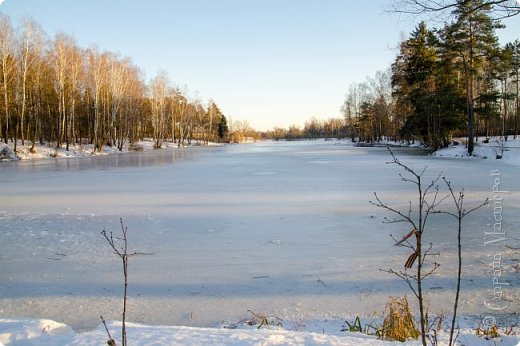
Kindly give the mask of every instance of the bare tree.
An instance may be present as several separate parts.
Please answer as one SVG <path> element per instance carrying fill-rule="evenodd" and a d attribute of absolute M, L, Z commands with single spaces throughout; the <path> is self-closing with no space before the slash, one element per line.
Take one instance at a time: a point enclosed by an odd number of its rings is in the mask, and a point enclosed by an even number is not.
<path fill-rule="evenodd" d="M 165 129 L 165 125 L 167 117 L 167 105 L 168 88 L 169 82 L 167 73 L 164 71 L 160 71 L 152 81 L 150 86 L 151 92 L 151 96 L 150 100 L 151 106 L 151 120 L 153 132 L 154 148 L 160 149 L 163 141 L 164 141 Z"/>
<path fill-rule="evenodd" d="M 179 146 L 184 146 L 186 141 L 189 145 L 191 142 L 191 138 L 193 127 L 194 119 L 197 113 L 197 106 L 192 102 L 188 101 L 183 105 L 181 106 L 182 110 L 179 125 L 180 136 L 179 141 Z"/>
<path fill-rule="evenodd" d="M 79 137 L 76 130 L 77 116 L 77 107 L 78 101 L 81 97 L 81 93 L 84 71 L 84 63 L 83 52 L 77 45 L 74 39 L 72 39 L 67 47 L 67 51 L 69 64 L 67 68 L 67 73 L 69 77 L 70 89 L 68 98 L 69 112 L 68 110 L 69 118 L 66 128 L 66 149 L 69 150 L 69 145 L 71 141 L 75 143 Z"/>
<path fill-rule="evenodd" d="M 20 63 L 19 66 L 21 78 L 21 86 L 22 90 L 21 94 L 20 125 L 20 132 L 22 144 L 23 146 L 25 143 L 25 117 L 27 105 L 27 89 L 29 70 L 37 56 L 32 52 L 33 48 L 33 39 L 36 25 L 34 21 L 26 19 L 23 24 L 19 48 L 19 59 Z"/>
<path fill-rule="evenodd" d="M 122 119 L 123 106 L 125 101 L 125 96 L 131 85 L 130 82 L 132 66 L 128 59 L 121 60 L 114 56 L 109 59 L 109 69 L 108 82 L 110 94 L 110 125 L 112 132 L 111 136 L 113 141 L 116 142 L 117 148 L 122 151 L 125 139 L 127 122 Z"/>
<path fill-rule="evenodd" d="M 66 93 L 69 92 L 70 80 L 70 75 L 68 75 L 68 70 L 71 62 L 70 59 L 70 54 L 68 54 L 70 47 L 73 43 L 73 39 L 64 33 L 58 33 L 55 38 L 54 43 L 53 65 L 55 76 L 55 87 L 58 98 L 59 110 L 59 117 L 57 123 L 57 142 L 56 147 L 59 148 L 66 135 L 67 145 L 68 143 L 68 133 L 65 127 L 67 124 L 67 103 L 68 99 Z"/>
<path fill-rule="evenodd" d="M 230 127 L 230 131 L 231 141 L 236 143 L 240 143 L 246 140 L 248 136 L 249 137 L 252 137 L 253 133 L 253 129 L 252 128 L 247 120 L 238 120 L 234 121 L 230 121 L 231 126 Z"/>
<path fill-rule="evenodd" d="M 20 119 L 20 133 L 22 144 L 24 146 L 25 139 L 31 137 L 33 151 L 36 138 L 38 116 L 41 112 L 42 95 L 42 81 L 43 77 L 46 72 L 44 60 L 44 50 L 47 43 L 45 35 L 42 28 L 33 20 L 29 18 L 23 18 L 19 35 L 20 36 L 18 48 L 19 75 L 21 90 L 21 97 L 19 109 Z"/>
<path fill-rule="evenodd" d="M 33 55 L 34 53 L 35 59 L 33 68 L 32 89 L 31 95 L 32 103 L 32 109 L 28 114 L 28 128 L 30 128 L 30 139 L 32 143 L 31 152 L 36 151 L 34 149 L 38 136 L 41 135 L 41 124 L 43 116 L 43 108 L 45 77 L 47 75 L 48 67 L 44 50 L 47 43 L 48 39 L 44 31 L 39 27 L 34 33 Z"/>
<path fill-rule="evenodd" d="M 444 13 L 451 14 L 462 2 L 470 2 L 467 0 L 394 0 L 391 6 L 393 12 L 417 16 Z M 470 15 L 472 11 L 477 11 L 490 6 L 494 9 L 494 14 L 493 18 L 497 20 L 518 15 L 520 12 L 520 5 L 518 1 L 512 0 L 482 0 L 474 7 L 468 11 L 465 15 Z"/>
<path fill-rule="evenodd" d="M 82 143 L 83 138 L 87 138 L 94 146 L 94 151 L 101 151 L 104 145 L 115 146 L 122 151 L 125 142 L 143 138 L 147 136 L 154 138 L 156 148 L 169 136 L 181 145 L 195 137 L 207 142 L 217 130 L 215 115 L 207 112 L 201 100 L 190 101 L 176 89 L 171 88 L 165 71 L 147 85 L 144 81 L 142 71 L 128 59 L 111 52 L 101 52 L 95 47 L 85 50 L 78 46 L 74 37 L 62 32 L 55 35 L 53 40 L 49 40 L 37 23 L 27 18 L 14 31 L 9 16 L 0 14 L 0 92 L 2 100 L 0 104 L 0 139 L 7 143 L 12 140 L 16 152 L 19 137 L 23 146 L 28 138 L 32 141 L 31 153 L 35 152 L 36 141 L 59 147 L 66 141 L 68 151 L 70 143 Z"/>
<path fill-rule="evenodd" d="M 177 90 L 173 100 L 172 105 L 171 111 L 172 113 L 171 117 L 172 125 L 172 134 L 173 142 L 175 142 L 177 137 L 178 146 L 179 147 L 183 145 L 185 135 L 184 134 L 184 125 L 187 113 L 188 105 L 188 99 Z M 178 128 L 179 135 L 177 136 L 176 135 Z"/>
<path fill-rule="evenodd" d="M 404 264 L 405 270 L 394 271 L 393 269 L 383 270 L 404 280 L 418 301 L 420 316 L 420 320 L 422 344 L 426 346 L 427 314 L 425 307 L 423 285 L 423 281 L 435 271 L 439 266 L 437 262 L 433 262 L 431 267 L 425 268 L 427 261 L 427 256 L 431 255 L 432 243 L 425 249 L 423 242 L 423 236 L 426 229 L 426 224 L 429 216 L 435 212 L 435 209 L 445 198 L 438 199 L 439 190 L 438 183 L 440 175 L 435 178 L 429 183 L 424 183 L 423 176 L 426 170 L 426 166 L 422 171 L 418 172 L 399 161 L 392 151 L 388 148 L 393 160 L 386 163 L 396 165 L 402 169 L 407 175 L 399 174 L 403 182 L 415 185 L 417 192 L 417 198 L 415 206 L 410 200 L 408 211 L 402 211 L 389 205 L 381 200 L 379 196 L 374 191 L 375 201 L 370 201 L 371 204 L 388 211 L 396 217 L 389 219 L 385 217 L 385 223 L 406 223 L 412 230 L 400 240 L 395 239 L 397 246 L 405 246 L 413 251 Z M 407 270 L 412 268 L 415 262 L 417 265 L 415 273 Z M 414 245 L 408 239 L 415 236 L 416 241 Z"/>
<path fill-rule="evenodd" d="M 122 136 L 132 142 L 140 137 L 144 135 L 144 124 L 147 117 L 147 113 L 145 109 L 146 101 L 146 86 L 143 80 L 142 73 L 139 68 L 134 66 L 129 72 L 128 87 L 126 97 L 124 118 L 120 121 L 124 121 L 127 126 L 125 132 L 119 130 L 119 135 Z"/>
<path fill-rule="evenodd" d="M 123 267 L 124 281 L 123 310 L 122 315 L 122 345 L 127 346 L 126 321 L 127 293 L 128 291 L 128 262 L 129 258 L 138 255 L 151 255 L 154 253 L 144 253 L 136 252 L 128 253 L 128 247 L 127 228 L 124 224 L 121 217 L 120 221 L 122 236 L 121 238 L 114 238 L 112 232 L 108 234 L 104 229 L 101 233 L 113 250 L 116 255 L 122 260 Z M 122 241 L 122 245 L 117 244 L 117 241 Z"/>
<path fill-rule="evenodd" d="M 451 325 L 449 343 L 450 346 L 456 341 L 453 339 L 456 321 L 460 290 L 462 267 L 462 245 L 461 241 L 462 227 L 462 223 L 464 218 L 471 213 L 479 209 L 488 203 L 488 197 L 486 199 L 476 206 L 468 210 L 464 209 L 464 188 L 456 194 L 451 184 L 445 177 L 442 178 L 448 189 L 454 205 L 455 205 L 455 212 L 440 210 L 435 210 L 434 213 L 439 213 L 446 214 L 453 217 L 457 220 L 457 238 L 458 258 L 457 281 L 456 292 Z"/>
<path fill-rule="evenodd" d="M 89 87 L 93 95 L 93 135 L 94 151 L 101 151 L 106 138 L 103 131 L 104 127 L 102 107 L 102 100 L 103 90 L 106 84 L 106 74 L 107 58 L 105 54 L 99 53 L 96 47 L 93 47 L 88 50 L 88 65 L 90 80 Z"/>
<path fill-rule="evenodd" d="M 10 18 L 0 12 L 0 57 L 4 104 L 4 140 L 7 145 L 10 129 L 10 91 L 12 94 L 12 83 L 14 79 L 16 64 L 14 53 L 14 31 L 11 24 Z M 1 128 L 1 121 L 0 126 Z"/>
<path fill-rule="evenodd" d="M 206 137 L 207 133 L 206 133 L 209 122 L 209 118 L 204 107 L 198 97 L 194 102 L 195 107 L 194 112 L 194 128 L 191 133 L 195 132 L 195 135 L 192 134 L 192 140 L 194 136 L 195 139 L 202 140 L 206 144 Z"/>

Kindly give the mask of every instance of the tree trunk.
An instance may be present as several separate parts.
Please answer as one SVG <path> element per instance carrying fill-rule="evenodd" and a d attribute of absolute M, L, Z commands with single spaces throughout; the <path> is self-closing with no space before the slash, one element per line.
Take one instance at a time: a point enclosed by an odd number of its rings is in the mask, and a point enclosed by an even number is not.
<path fill-rule="evenodd" d="M 520 83 L 518 70 L 516 70 L 516 103 L 515 122 L 515 140 L 518 133 L 518 115 L 520 111 L 520 95 L 518 92 L 519 87 L 518 86 Z"/>
<path fill-rule="evenodd" d="M 462 249 L 461 242 L 462 220 L 462 209 L 459 208 L 458 215 L 458 233 L 457 237 L 458 255 L 457 283 L 455 300 L 453 314 L 450 332 L 449 345 L 453 345 L 453 336 L 455 328 L 457 313 L 460 291 L 461 280 L 462 264 Z"/>
<path fill-rule="evenodd" d="M 3 74 L 4 94 L 5 116 L 4 134 L 4 138 L 5 144 L 8 144 L 9 121 L 9 109 L 8 94 L 8 90 L 7 73 L 5 64 L 7 63 L 5 58 L 3 64 Z"/>

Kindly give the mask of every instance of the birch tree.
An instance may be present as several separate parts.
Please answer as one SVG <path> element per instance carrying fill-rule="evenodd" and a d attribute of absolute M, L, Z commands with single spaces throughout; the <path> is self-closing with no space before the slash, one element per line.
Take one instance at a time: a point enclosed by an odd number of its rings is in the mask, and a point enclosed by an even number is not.
<path fill-rule="evenodd" d="M 77 45 L 75 41 L 71 40 L 68 45 L 67 50 L 69 64 L 67 70 L 70 82 L 69 109 L 68 113 L 69 115 L 69 121 L 67 122 L 66 149 L 69 150 L 69 144 L 71 141 L 74 143 L 78 142 L 78 137 L 81 142 L 81 135 L 78 135 L 77 130 L 77 105 L 82 95 L 82 85 L 84 82 L 84 59 L 82 50 Z"/>
<path fill-rule="evenodd" d="M 14 55 L 14 31 L 9 17 L 1 13 L 0 14 L 0 57 L 1 63 L 2 85 L 4 113 L 3 126 L 4 140 L 7 145 L 10 131 L 10 107 L 11 97 L 15 75 L 16 63 Z M 2 125 L 0 121 L 0 127 Z"/>
<path fill-rule="evenodd" d="M 22 144 L 23 146 L 25 143 L 25 117 L 27 105 L 27 87 L 29 70 L 32 66 L 36 57 L 33 53 L 33 43 L 32 45 L 34 30 L 34 22 L 29 20 L 24 20 L 22 26 L 22 30 L 19 48 L 19 62 L 21 81 L 21 86 L 22 90 L 21 95 L 20 118 L 20 132 Z"/>
<path fill-rule="evenodd" d="M 102 95 L 105 79 L 105 74 L 107 62 L 107 59 L 105 55 L 99 53 L 96 47 L 93 47 L 88 50 L 89 87 L 93 97 L 93 125 L 92 123 L 93 134 L 92 143 L 93 141 L 95 151 L 101 151 L 105 140 L 103 132 L 103 120 L 102 118 L 103 114 L 101 106 L 102 100 Z"/>
<path fill-rule="evenodd" d="M 31 107 L 27 114 L 28 118 L 27 124 L 28 130 L 28 134 L 32 143 L 31 152 L 34 152 L 34 148 L 39 132 L 41 132 L 41 125 L 40 123 L 43 111 L 44 78 L 48 73 L 49 70 L 45 59 L 45 49 L 48 44 L 48 40 L 46 35 L 42 28 L 35 22 L 31 20 L 27 21 L 31 23 L 32 32 L 31 36 L 32 40 L 32 57 L 33 57 L 31 73 L 32 77 L 28 96 L 30 100 Z"/>
<path fill-rule="evenodd" d="M 86 137 L 94 147 L 94 151 L 101 151 L 104 145 L 117 146 L 121 151 L 126 140 L 134 141 L 149 136 L 153 136 L 157 149 L 168 136 L 181 145 L 191 142 L 192 138 L 198 138 L 207 143 L 216 131 L 215 112 L 208 112 L 200 100 L 190 102 L 179 90 L 171 87 L 166 72 L 162 72 L 147 85 L 144 81 L 142 71 L 128 58 L 123 58 L 117 53 L 99 51 L 95 46 L 85 50 L 79 46 L 73 36 L 59 31 L 51 41 L 33 19 L 24 19 L 14 31 L 9 17 L 0 13 L 0 139 L 7 144 L 10 139 L 16 152 L 17 138 L 21 139 L 22 146 L 29 139 L 33 142 L 30 151 L 34 153 L 37 140 L 43 145 L 45 141 L 57 148 L 65 143 L 68 151 L 71 143 L 81 143 Z"/>
<path fill-rule="evenodd" d="M 150 86 L 151 92 L 150 105 L 151 103 L 151 121 L 153 133 L 154 144 L 154 148 L 159 149 L 164 141 L 165 129 L 165 123 L 167 116 L 167 105 L 168 81 L 168 77 L 166 71 L 160 71 L 152 81 Z"/>
<path fill-rule="evenodd" d="M 56 147 L 59 148 L 66 135 L 67 146 L 68 144 L 68 134 L 64 127 L 67 125 L 67 92 L 70 84 L 68 71 L 71 61 L 69 52 L 72 39 L 64 33 L 60 32 L 56 36 L 54 40 L 54 47 L 52 59 L 55 77 L 55 87 L 58 99 L 59 112 L 57 122 L 57 142 Z"/>
<path fill-rule="evenodd" d="M 130 62 L 127 59 L 121 60 L 114 56 L 112 56 L 109 61 L 109 66 L 108 83 L 110 94 L 110 119 L 111 137 L 120 151 L 122 150 L 126 133 L 126 122 L 122 119 L 123 105 L 125 100 L 125 96 L 129 87 L 129 77 L 131 66 Z"/>
<path fill-rule="evenodd" d="M 135 67 L 129 71 L 128 82 L 127 100 L 125 103 L 125 117 L 123 121 L 127 124 L 126 134 L 120 133 L 120 135 L 124 135 L 131 142 L 132 142 L 144 136 L 145 118 L 145 107 L 146 101 L 145 97 L 146 93 L 146 86 L 142 78 L 142 74 L 139 68 Z"/>

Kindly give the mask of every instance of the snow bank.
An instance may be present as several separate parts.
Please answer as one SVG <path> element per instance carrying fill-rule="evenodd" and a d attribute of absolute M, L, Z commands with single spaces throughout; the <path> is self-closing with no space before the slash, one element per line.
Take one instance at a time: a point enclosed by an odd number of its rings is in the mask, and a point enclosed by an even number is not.
<path fill-rule="evenodd" d="M 259 329 L 251 329 L 202 328 L 175 326 L 149 326 L 141 324 L 127 323 L 127 332 L 129 345 L 232 345 L 238 346 L 255 345 L 332 345 L 342 345 L 381 346 L 396 345 L 411 346 L 420 344 L 419 340 L 413 340 L 402 343 L 378 340 L 374 337 L 360 333 L 343 332 L 342 335 L 333 335 L 310 332 L 290 331 L 277 328 Z M 76 345 L 89 346 L 96 346 L 105 344 L 108 338 L 105 328 L 101 323 L 94 331 L 75 334 L 69 326 L 49 320 L 37 319 L 0 319 L 0 346 L 16 345 L 33 346 L 39 345 L 56 346 Z M 481 346 L 493 345 L 512 346 L 520 344 L 520 336 L 505 336 L 489 340 L 475 335 L 475 330 L 465 329 L 460 332 L 458 339 L 459 343 L 464 345 Z M 108 322 L 107 326 L 113 339 L 120 340 L 121 322 Z M 440 332 L 438 341 L 440 346 L 448 343 L 448 332 Z"/>
<path fill-rule="evenodd" d="M 0 345 L 59 345 L 64 345 L 73 340 L 75 335 L 72 329 L 67 325 L 50 320 L 44 319 L 10 319 L 2 318 L 0 321 Z"/>
<path fill-rule="evenodd" d="M 127 323 L 127 334 L 130 345 L 267 345 L 388 345 L 393 343 L 377 341 L 374 337 L 361 334 L 348 333 L 344 336 L 339 336 L 305 332 L 299 332 L 276 329 L 229 329 L 181 327 L 173 326 L 150 326 L 139 324 Z M 95 346 L 103 344 L 109 339 L 102 323 L 95 331 L 76 334 L 66 325 L 49 320 L 13 319 L 0 319 L 0 342 L 5 345 L 42 345 L 55 346 L 74 345 Z M 120 322 L 108 322 L 108 327 L 113 339 L 120 340 Z M 404 345 L 415 345 L 417 342 L 409 342 Z"/>
<path fill-rule="evenodd" d="M 69 146 L 69 150 L 66 150 L 63 145 L 59 148 L 52 146 L 37 144 L 32 152 L 29 142 L 25 145 L 18 144 L 16 153 L 14 152 L 12 142 L 8 145 L 0 142 L 0 161 L 33 160 L 60 158 L 66 158 L 79 157 L 126 153 L 130 151 L 150 151 L 154 150 L 154 142 L 150 139 L 146 139 L 142 141 L 137 141 L 130 144 L 126 143 L 120 152 L 116 147 L 104 146 L 100 152 L 94 152 L 94 146 L 91 144 L 85 144 L 81 145 L 77 144 Z M 178 148 L 177 144 L 170 142 L 163 142 L 162 149 L 171 148 Z M 201 142 L 193 140 L 191 146 L 200 146 Z M 210 143 L 207 145 L 212 146 L 218 145 L 218 143 Z"/>
<path fill-rule="evenodd" d="M 520 138 L 507 140 L 502 142 L 499 138 L 491 138 L 485 141 L 481 140 L 475 143 L 475 148 L 472 156 L 468 155 L 466 146 L 463 140 L 456 140 L 457 144 L 450 144 L 447 148 L 441 149 L 432 154 L 433 156 L 465 159 L 478 159 L 497 160 L 497 155 L 504 154 L 500 160 L 509 164 L 520 166 Z M 503 145 L 503 154 L 501 149 Z"/>

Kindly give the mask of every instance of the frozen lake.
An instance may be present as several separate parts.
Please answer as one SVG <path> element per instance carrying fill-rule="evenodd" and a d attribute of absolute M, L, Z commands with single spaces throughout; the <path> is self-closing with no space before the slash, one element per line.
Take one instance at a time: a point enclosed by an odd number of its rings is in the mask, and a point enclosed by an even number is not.
<path fill-rule="evenodd" d="M 403 225 L 382 223 L 385 213 L 369 203 L 375 190 L 385 200 L 406 209 L 408 200 L 415 197 L 413 187 L 400 181 L 397 167 L 385 164 L 390 158 L 385 148 L 355 148 L 340 142 L 311 141 L 288 143 L 268 143 L 134 153 L 101 157 L 0 163 L 0 317 L 21 316 L 47 318 L 64 322 L 81 331 L 91 329 L 99 324 L 99 314 L 108 319 L 119 319 L 122 287 L 121 264 L 100 234 L 101 230 L 119 232 L 119 217 L 128 227 L 130 250 L 156 254 L 130 258 L 128 320 L 150 324 L 208 326 L 249 317 L 248 310 L 294 320 L 382 313 L 388 296 L 409 293 L 399 279 L 378 270 L 382 268 L 400 269 L 407 257 L 407 250 L 393 247 L 389 234 L 401 236 L 410 230 Z M 488 206 L 471 215 L 464 224 L 465 267 L 461 313 L 479 317 L 494 312 L 484 305 L 484 301 L 494 289 L 492 263 L 494 256 L 500 252 L 504 297 L 510 304 L 502 314 L 519 311 L 518 250 L 485 245 L 487 231 L 492 228 L 493 208 Z M 419 169 L 428 165 L 427 176 L 433 177 L 443 171 L 456 188 L 465 187 L 468 207 L 487 197 L 492 197 L 493 179 L 490 174 L 493 169 L 501 172 L 501 188 L 511 192 L 503 197 L 503 225 L 507 245 L 519 247 L 520 202 L 518 168 L 498 161 L 441 159 L 423 156 L 410 149 L 395 149 L 400 160 Z M 427 291 L 431 293 L 431 311 L 444 313 L 451 307 L 456 263 L 454 222 L 442 216 L 432 216 L 427 238 L 441 254 L 436 260 L 441 264 L 439 272 L 426 282 Z"/>

